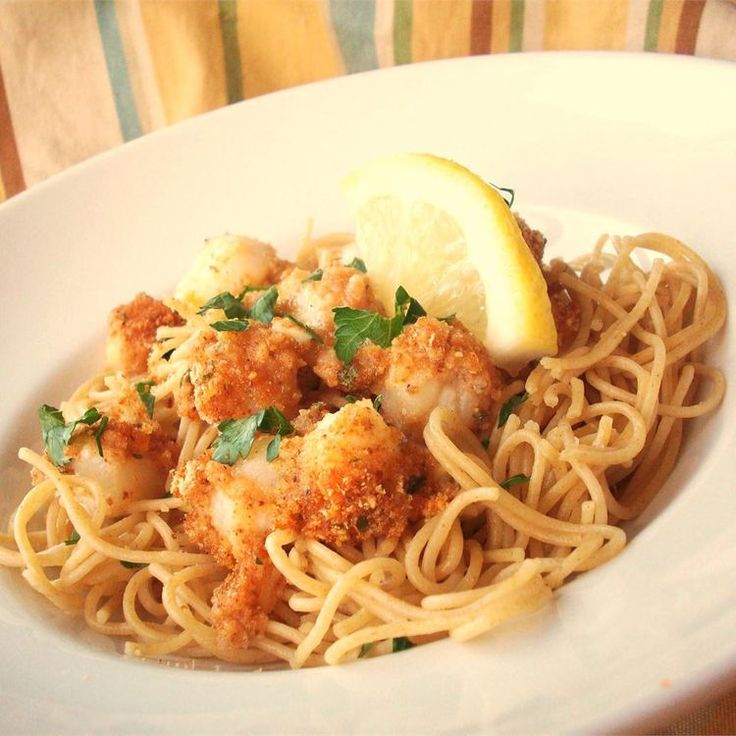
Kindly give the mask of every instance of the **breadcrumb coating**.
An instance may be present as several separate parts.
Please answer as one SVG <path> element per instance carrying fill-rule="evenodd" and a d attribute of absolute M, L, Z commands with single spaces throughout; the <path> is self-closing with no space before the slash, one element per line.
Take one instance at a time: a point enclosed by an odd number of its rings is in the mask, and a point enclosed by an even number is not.
<path fill-rule="evenodd" d="M 128 375 L 143 373 L 147 370 L 148 357 L 156 336 L 157 329 L 162 326 L 174 326 L 183 324 L 182 318 L 175 312 L 167 307 L 161 302 L 144 293 L 140 293 L 130 302 L 117 307 L 110 313 L 106 350 L 106 361 L 110 371 L 121 371 Z"/>
<path fill-rule="evenodd" d="M 298 370 L 305 365 L 297 343 L 288 336 L 271 330 L 267 325 L 252 321 L 245 332 L 220 332 L 209 330 L 202 333 L 192 355 L 190 377 L 194 390 L 194 402 L 199 416 L 210 424 L 228 419 L 248 416 L 268 406 L 274 406 L 290 418 L 297 413 L 302 395 L 298 383 Z"/>
<path fill-rule="evenodd" d="M 445 322 L 429 317 L 422 317 L 415 323 L 407 326 L 393 342 L 388 350 L 390 361 L 386 376 L 373 389 L 383 397 L 382 412 L 387 422 L 414 437 L 419 438 L 431 412 L 437 406 L 445 407 L 455 412 L 463 422 L 473 430 L 480 431 L 488 417 L 492 403 L 501 393 L 503 380 L 481 343 L 458 321 Z"/>

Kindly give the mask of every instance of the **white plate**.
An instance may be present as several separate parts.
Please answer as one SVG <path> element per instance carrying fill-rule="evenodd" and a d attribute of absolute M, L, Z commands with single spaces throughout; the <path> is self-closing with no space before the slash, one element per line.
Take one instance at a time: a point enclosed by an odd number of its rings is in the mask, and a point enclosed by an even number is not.
<path fill-rule="evenodd" d="M 736 177 L 736 65 L 671 57 L 577 54 L 534 54 L 439 62 L 344 78 L 255 99 L 148 136 L 75 168 L 15 198 L 0 208 L 2 343 L 0 370 L 4 413 L 0 441 L 3 487 L 1 514 L 21 492 L 25 475 L 14 455 L 19 443 L 39 443 L 35 407 L 62 400 L 80 379 L 100 366 L 106 312 L 141 289 L 160 295 L 172 286 L 204 238 L 228 229 L 272 240 L 288 253 L 313 215 L 317 233 L 350 225 L 338 181 L 358 163 L 387 150 L 423 150 L 454 157 L 497 183 L 516 188 L 518 209 L 551 235 L 550 254 L 583 252 L 601 231 L 664 230 L 690 243 L 709 259 L 736 305 L 734 236 Z M 570 583 L 545 612 L 467 645 L 442 642 L 397 655 L 332 669 L 259 673 L 179 669 L 123 658 L 109 645 L 38 601 L 8 570 L 0 576 L 0 723 L 2 732 L 107 733 L 299 732 L 344 733 L 594 732 L 651 727 L 726 689 L 736 674 L 736 496 L 733 477 L 736 425 L 735 392 L 730 390 L 719 413 L 696 425 L 672 480 L 640 523 L 628 548 L 613 562 Z M 712 355 L 735 382 L 736 350 L 728 329 Z"/>

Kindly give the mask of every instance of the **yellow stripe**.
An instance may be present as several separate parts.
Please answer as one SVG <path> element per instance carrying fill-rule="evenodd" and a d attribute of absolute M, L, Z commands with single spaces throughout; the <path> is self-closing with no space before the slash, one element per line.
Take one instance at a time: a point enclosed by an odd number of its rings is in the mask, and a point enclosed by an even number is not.
<path fill-rule="evenodd" d="M 199 0 L 195 2 L 182 2 L 166 0 L 157 2 L 141 2 L 140 7 L 146 34 L 150 48 L 167 121 L 172 122 L 222 106 L 227 103 L 223 48 L 219 22 L 217 0 Z"/>
<path fill-rule="evenodd" d="M 2 179 L 2 176 L 0 176 L 0 202 L 4 202 L 7 198 L 4 186 Z"/>
<path fill-rule="evenodd" d="M 491 50 L 494 53 L 503 53 L 509 50 L 510 23 L 511 17 L 511 0 L 495 0 L 492 9 Z"/>
<path fill-rule="evenodd" d="M 251 97 L 279 89 L 345 74 L 345 68 L 329 22 L 328 8 L 324 0 L 238 0 L 238 34 L 243 75 L 244 96 Z"/>
<path fill-rule="evenodd" d="M 470 36 L 472 0 L 457 0 L 451 3 L 444 0 L 414 0 L 413 8 L 412 43 L 412 60 L 417 61 L 463 56 L 470 52 Z"/>
<path fill-rule="evenodd" d="M 26 186 L 31 185 L 88 157 L 122 143 L 121 133 L 109 81 L 93 1 L 79 2 L 0 2 L 0 59 Z"/>
<path fill-rule="evenodd" d="M 142 130 L 148 132 L 163 126 L 166 122 L 152 57 L 141 14 L 140 2 L 128 0 L 115 0 L 118 24 L 134 97 Z"/>
<path fill-rule="evenodd" d="M 678 27 L 683 4 L 682 0 L 667 0 L 663 3 L 657 47 L 657 52 L 674 52 L 675 50 Z"/>
<path fill-rule="evenodd" d="M 545 24 L 544 43 L 545 49 L 607 49 L 622 50 L 626 44 L 628 0 L 555 0 L 545 0 Z"/>

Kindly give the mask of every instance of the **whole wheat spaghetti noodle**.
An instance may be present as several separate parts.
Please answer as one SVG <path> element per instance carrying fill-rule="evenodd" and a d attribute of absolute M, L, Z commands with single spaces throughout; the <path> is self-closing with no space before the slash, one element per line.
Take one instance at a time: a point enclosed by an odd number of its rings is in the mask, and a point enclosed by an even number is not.
<path fill-rule="evenodd" d="M 17 568 L 29 585 L 62 610 L 84 617 L 91 630 L 124 640 L 127 654 L 148 657 L 211 657 L 251 666 L 283 661 L 294 667 L 339 663 L 447 636 L 462 641 L 481 635 L 502 622 L 541 608 L 570 576 L 603 564 L 624 549 L 627 535 L 618 524 L 640 514 L 672 473 L 684 438 L 684 422 L 715 410 L 726 390 L 723 374 L 705 362 L 703 346 L 723 325 L 727 307 L 720 284 L 705 262 L 684 244 L 658 233 L 600 240 L 590 255 L 549 269 L 553 285 L 566 290 L 580 318 L 563 354 L 543 358 L 519 378 L 507 378 L 491 410 L 492 431 L 482 439 L 446 407 L 434 407 L 422 432 L 424 444 L 454 490 L 432 512 L 409 521 L 399 536 L 380 534 L 355 541 L 327 542 L 292 526 L 268 530 L 255 563 L 277 575 L 264 621 L 243 646 L 224 639 L 218 627 L 218 592 L 231 571 L 217 552 L 205 553 L 186 525 L 197 498 L 167 493 L 112 502 L 99 479 L 55 465 L 48 457 L 22 447 L 18 456 L 33 469 L 33 482 L 0 537 L 0 564 Z M 66 421 L 95 406 L 101 414 L 135 405 L 149 390 L 155 407 L 147 420 L 168 429 L 175 451 L 168 466 L 181 476 L 209 451 L 219 435 L 217 424 L 179 411 L 197 377 L 193 357 L 212 321 L 180 300 L 172 301 L 179 323 L 159 327 L 150 376 L 128 378 L 117 372 L 87 380 L 63 407 Z M 322 249 L 340 250 L 349 236 L 305 242 L 302 257 L 307 261 Z"/>

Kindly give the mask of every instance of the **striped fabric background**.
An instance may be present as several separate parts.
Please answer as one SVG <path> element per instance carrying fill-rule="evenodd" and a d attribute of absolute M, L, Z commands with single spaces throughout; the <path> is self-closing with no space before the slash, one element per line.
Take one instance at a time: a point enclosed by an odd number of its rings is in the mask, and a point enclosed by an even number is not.
<path fill-rule="evenodd" d="M 600 49 L 674 53 L 736 59 L 736 4 L 731 0 L 0 0 L 0 201 L 83 159 L 169 123 L 224 105 L 286 87 L 335 76 L 399 64 L 464 55 L 562 49 Z"/>

